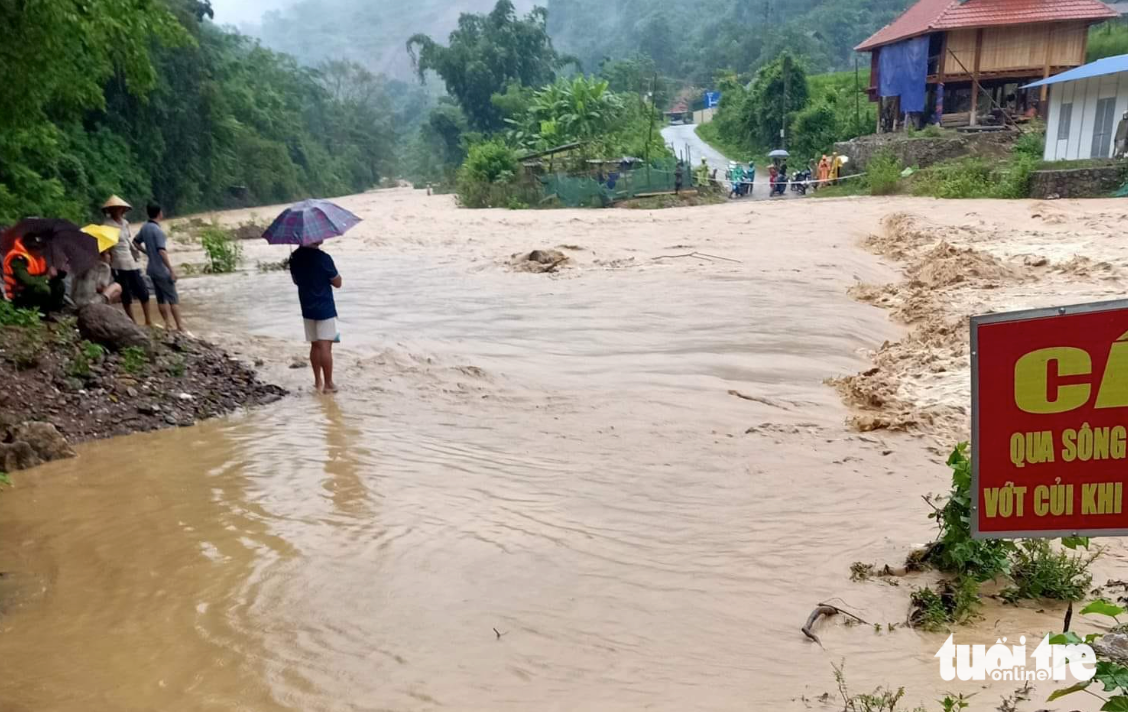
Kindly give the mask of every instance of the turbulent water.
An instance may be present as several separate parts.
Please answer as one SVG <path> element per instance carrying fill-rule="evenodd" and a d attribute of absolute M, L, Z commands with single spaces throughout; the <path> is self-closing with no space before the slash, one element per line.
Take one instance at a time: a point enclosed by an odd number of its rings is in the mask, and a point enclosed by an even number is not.
<path fill-rule="evenodd" d="M 76 459 L 17 475 L 17 487 L 0 497 L 0 647 L 0 709 L 14 712 L 110 710 L 715 710 L 831 708 L 819 695 L 835 691 L 831 664 L 845 660 L 847 678 L 858 693 L 882 684 L 907 687 L 914 705 L 944 689 L 932 657 L 944 636 L 821 623 L 822 648 L 798 632 L 814 605 L 831 597 L 876 624 L 904 621 L 910 585 L 849 582 L 851 561 L 895 561 L 932 533 L 920 495 L 942 489 L 946 475 L 922 440 L 853 434 L 843 426 L 847 413 L 823 379 L 867 368 L 863 351 L 899 334 L 881 310 L 850 301 L 845 290 L 856 279 L 889 279 L 893 272 L 853 245 L 884 208 L 860 201 L 763 214 L 738 205 L 652 213 L 623 211 L 471 212 L 409 190 L 345 198 L 368 222 L 331 248 L 346 281 L 339 298 L 344 342 L 337 355 L 342 394 L 325 398 L 309 393 L 307 371 L 288 367 L 303 351 L 293 286 L 282 272 L 187 280 L 181 286 L 191 326 L 264 363 L 266 375 L 296 391 L 277 405 L 194 427 L 89 444 Z M 506 264 L 512 252 L 564 244 L 574 259 L 557 276 L 514 272 Z M 988 623 L 1032 633 L 1053 624 L 1029 610 L 992 609 Z M 842 214 L 838 230 L 780 230 L 777 225 L 826 222 Z M 281 256 L 257 247 L 252 259 Z"/>

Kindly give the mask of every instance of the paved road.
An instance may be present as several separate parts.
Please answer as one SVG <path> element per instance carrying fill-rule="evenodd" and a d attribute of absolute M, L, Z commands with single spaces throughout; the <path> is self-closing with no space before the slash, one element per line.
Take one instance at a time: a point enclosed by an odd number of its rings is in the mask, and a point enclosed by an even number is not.
<path fill-rule="evenodd" d="M 661 133 L 666 142 L 677 155 L 682 155 L 688 145 L 694 169 L 700 165 L 701 156 L 705 158 L 711 170 L 715 168 L 719 177 L 726 175 L 730 160 L 699 137 L 696 132 L 696 125 L 676 125 L 663 128 Z M 754 198 L 767 198 L 769 193 L 767 166 L 758 166 L 753 194 Z M 789 192 L 785 197 L 796 197 L 797 194 Z"/>
<path fill-rule="evenodd" d="M 666 142 L 677 155 L 681 156 L 685 151 L 688 144 L 693 166 L 696 168 L 700 163 L 701 156 L 705 158 L 711 169 L 716 169 L 719 175 L 724 175 L 731 160 L 725 156 L 698 137 L 696 130 L 696 125 L 679 125 L 677 126 L 668 126 L 662 129 L 661 133 Z"/>

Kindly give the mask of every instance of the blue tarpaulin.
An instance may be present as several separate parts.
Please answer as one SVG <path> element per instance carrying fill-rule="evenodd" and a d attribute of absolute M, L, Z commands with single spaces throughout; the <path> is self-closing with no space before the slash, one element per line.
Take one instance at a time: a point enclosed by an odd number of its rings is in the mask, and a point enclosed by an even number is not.
<path fill-rule="evenodd" d="M 879 56 L 879 92 L 882 97 L 900 96 L 902 113 L 924 112 L 928 62 L 929 38 L 925 36 L 911 39 L 882 47 Z"/>

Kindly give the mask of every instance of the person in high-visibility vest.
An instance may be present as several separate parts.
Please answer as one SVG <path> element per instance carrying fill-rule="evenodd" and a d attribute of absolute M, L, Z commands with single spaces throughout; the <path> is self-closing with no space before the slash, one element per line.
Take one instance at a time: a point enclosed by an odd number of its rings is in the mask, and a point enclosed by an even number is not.
<path fill-rule="evenodd" d="M 12 248 L 3 258 L 3 268 L 4 290 L 6 298 L 19 308 L 36 309 L 45 313 L 61 309 L 64 303 L 66 287 L 63 277 L 57 274 L 52 274 L 45 257 L 37 251 L 28 249 L 21 238 L 16 238 Z"/>

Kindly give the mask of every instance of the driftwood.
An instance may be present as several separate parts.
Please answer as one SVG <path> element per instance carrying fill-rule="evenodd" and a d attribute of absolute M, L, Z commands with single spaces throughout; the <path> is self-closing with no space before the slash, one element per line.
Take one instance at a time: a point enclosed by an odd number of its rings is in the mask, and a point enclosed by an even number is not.
<path fill-rule="evenodd" d="M 806 623 L 801 629 L 802 633 L 811 640 L 822 647 L 821 639 L 810 629 L 822 615 L 831 616 L 838 614 L 838 609 L 832 606 L 828 606 L 820 605 L 814 609 L 808 618 Z"/>
<path fill-rule="evenodd" d="M 833 605 L 826 603 L 819 603 L 817 607 L 811 613 L 801 630 L 806 637 L 823 647 L 820 638 L 811 629 L 821 616 L 829 617 L 837 614 L 841 614 L 852 618 L 862 624 L 868 625 L 868 623 L 857 615 Z"/>
<path fill-rule="evenodd" d="M 744 263 L 740 260 L 708 254 L 694 251 L 690 253 L 675 255 L 667 255 L 651 258 L 654 260 L 688 258 L 702 259 L 708 261 L 718 260 L 742 264 Z"/>

